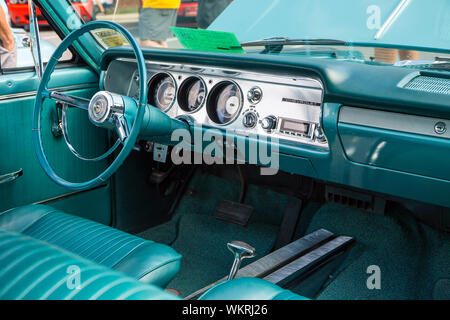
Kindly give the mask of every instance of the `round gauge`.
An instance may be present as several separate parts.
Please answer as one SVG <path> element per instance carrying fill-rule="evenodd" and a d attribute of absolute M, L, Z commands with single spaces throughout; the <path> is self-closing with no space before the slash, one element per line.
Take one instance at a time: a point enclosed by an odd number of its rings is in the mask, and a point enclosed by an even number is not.
<path fill-rule="evenodd" d="M 169 74 L 165 73 L 159 73 L 153 76 L 149 82 L 148 96 L 148 100 L 149 104 L 153 105 L 159 109 L 163 111 L 167 111 L 173 104 L 175 100 L 176 85 L 174 80 Z"/>
<path fill-rule="evenodd" d="M 238 116 L 243 104 L 243 99 L 241 90 L 238 85 L 231 81 L 223 81 L 214 86 L 208 98 L 207 105 L 207 109 L 208 115 L 211 120 L 217 124 L 223 125 L 227 124 L 231 122 Z"/>
<path fill-rule="evenodd" d="M 206 96 L 206 86 L 203 80 L 197 77 L 188 77 L 181 85 L 178 94 L 178 103 L 181 109 L 187 112 L 194 112 L 198 110 L 203 106 Z"/>

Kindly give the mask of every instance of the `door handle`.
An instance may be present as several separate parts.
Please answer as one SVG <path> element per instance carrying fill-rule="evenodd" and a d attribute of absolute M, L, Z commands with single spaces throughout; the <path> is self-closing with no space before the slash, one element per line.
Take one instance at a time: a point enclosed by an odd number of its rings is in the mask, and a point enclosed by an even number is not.
<path fill-rule="evenodd" d="M 18 178 L 23 175 L 23 169 L 18 170 L 18 171 L 3 175 L 0 175 L 0 184 L 2 184 L 10 182 L 15 180 Z"/>

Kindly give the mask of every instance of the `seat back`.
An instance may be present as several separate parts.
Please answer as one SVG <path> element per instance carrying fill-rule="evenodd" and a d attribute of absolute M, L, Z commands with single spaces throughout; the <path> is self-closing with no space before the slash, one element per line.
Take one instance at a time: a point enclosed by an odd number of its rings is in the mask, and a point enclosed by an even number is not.
<path fill-rule="evenodd" d="M 0 229 L 0 299 L 48 299 L 52 300 L 75 299 L 101 299 L 112 300 L 121 299 L 126 300 L 177 299 L 177 297 L 153 285 L 145 284 L 116 271 L 77 256 L 60 248 L 22 234 Z"/>

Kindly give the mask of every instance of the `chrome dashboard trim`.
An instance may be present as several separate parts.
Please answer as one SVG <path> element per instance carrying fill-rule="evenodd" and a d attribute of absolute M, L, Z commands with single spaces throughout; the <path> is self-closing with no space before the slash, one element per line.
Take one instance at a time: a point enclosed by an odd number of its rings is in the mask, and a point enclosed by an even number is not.
<path fill-rule="evenodd" d="M 173 118 L 185 115 L 190 115 L 190 119 L 196 124 L 200 124 L 206 128 L 212 128 L 226 130 L 231 134 L 242 136 L 256 135 L 273 139 L 277 139 L 281 142 L 296 146 L 311 146 L 329 150 L 328 142 L 317 138 L 314 132 L 310 138 L 278 133 L 278 127 L 272 132 L 266 132 L 260 125 L 262 119 L 270 115 L 274 115 L 280 118 L 296 119 L 303 122 L 314 123 L 314 127 L 321 128 L 324 87 L 320 80 L 309 76 L 281 73 L 279 74 L 221 68 L 210 66 L 197 66 L 188 64 L 172 63 L 157 61 L 147 61 L 147 68 L 149 77 L 158 72 L 170 73 L 175 78 L 178 88 L 183 81 L 192 76 L 200 77 L 206 85 L 207 94 L 205 104 L 193 113 L 182 110 L 178 104 L 178 100 L 166 113 Z M 242 105 L 241 110 L 236 118 L 225 125 L 218 125 L 210 119 L 206 111 L 206 102 L 213 87 L 223 81 L 231 81 L 236 83 L 241 90 L 242 98 Z M 138 73 L 135 60 L 130 58 L 119 58 L 111 61 L 105 72 L 109 75 L 105 78 L 104 89 L 135 98 L 138 91 L 137 84 L 133 79 Z M 245 113 L 250 110 L 257 112 L 258 117 L 257 124 L 254 128 L 244 128 L 242 121 Z M 263 92 L 262 100 L 255 105 L 245 98 L 248 91 L 255 86 L 260 87 Z M 131 70 L 126 73 L 120 70 Z M 118 82 L 121 86 L 117 87 Z"/>
<path fill-rule="evenodd" d="M 447 131 L 441 134 L 435 133 L 435 126 L 440 122 L 444 123 L 448 127 L 450 124 L 450 120 L 421 116 L 411 115 L 377 110 L 346 106 L 340 108 L 339 117 L 339 123 L 345 123 L 382 129 L 427 136 L 438 138 L 450 139 L 450 131 Z"/>

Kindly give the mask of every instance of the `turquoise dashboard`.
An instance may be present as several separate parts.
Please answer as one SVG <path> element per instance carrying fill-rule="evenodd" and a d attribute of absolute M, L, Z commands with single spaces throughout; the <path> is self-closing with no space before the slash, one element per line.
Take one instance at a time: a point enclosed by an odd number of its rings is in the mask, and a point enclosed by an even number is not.
<path fill-rule="evenodd" d="M 226 132 L 236 142 L 251 143 L 252 134 L 263 135 L 270 146 L 275 136 L 279 141 L 279 169 L 285 172 L 307 176 L 329 183 L 368 190 L 390 197 L 397 197 L 450 207 L 450 132 L 446 129 L 450 123 L 450 73 L 419 70 L 344 61 L 253 54 L 235 55 L 186 51 L 146 50 L 144 54 L 148 64 L 150 93 L 166 86 L 167 91 L 162 100 L 149 95 L 149 103 L 156 105 L 172 117 L 203 124 L 202 130 L 212 128 Z M 133 88 L 133 80 L 136 76 L 132 52 L 122 48 L 105 50 L 101 62 L 101 88 L 132 96 L 138 88 Z M 220 101 L 222 94 L 232 94 L 232 103 L 223 107 L 232 115 L 227 118 L 216 112 L 211 101 Z M 189 100 L 190 89 L 196 92 L 198 100 Z"/>

